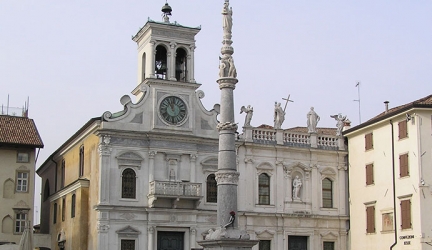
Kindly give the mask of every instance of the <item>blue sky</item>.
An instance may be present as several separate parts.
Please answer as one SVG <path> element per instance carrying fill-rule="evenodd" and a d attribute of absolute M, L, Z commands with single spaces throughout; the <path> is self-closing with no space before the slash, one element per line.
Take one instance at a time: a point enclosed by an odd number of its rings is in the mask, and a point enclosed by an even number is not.
<path fill-rule="evenodd" d="M 236 121 L 243 125 L 244 116 L 239 114 L 241 105 L 251 105 L 255 108 L 251 125 L 273 124 L 274 101 L 280 102 L 289 95 L 294 102 L 288 104 L 286 119 L 282 127 L 306 126 L 306 115 L 312 105 L 321 117 L 318 127 L 335 127 L 336 122 L 329 116 L 340 113 L 347 115 L 354 125 L 359 124 L 358 99 L 356 82 L 361 81 L 361 117 L 363 122 L 383 111 L 385 100 L 390 101 L 390 107 L 407 103 L 432 93 L 432 0 L 409 0 L 320 1 L 277 0 L 257 1 L 230 0 L 233 10 L 233 47 L 239 82 L 235 91 Z M 166 2 L 162 0 L 120 1 L 85 0 L 67 1 L 24 1 L 0 1 L 0 104 L 7 105 L 7 95 L 10 94 L 10 106 L 21 106 L 30 97 L 30 115 L 35 121 L 45 145 L 40 155 L 38 166 L 66 140 L 92 117 L 100 116 L 106 111 L 115 112 L 122 109 L 119 101 L 120 97 L 131 92 L 137 84 L 137 45 L 130 39 L 149 18 L 161 22 L 161 8 Z M 210 110 L 215 103 L 219 103 L 220 93 L 216 83 L 222 36 L 222 0 L 172 0 L 168 2 L 174 10 L 171 20 L 186 26 L 201 26 L 202 30 L 196 37 L 195 76 L 206 96 L 202 102 Z"/>

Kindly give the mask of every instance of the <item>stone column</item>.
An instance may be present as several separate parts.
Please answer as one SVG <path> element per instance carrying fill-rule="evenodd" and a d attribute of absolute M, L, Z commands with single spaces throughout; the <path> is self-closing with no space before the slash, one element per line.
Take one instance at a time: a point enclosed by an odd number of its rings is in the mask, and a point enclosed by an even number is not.
<path fill-rule="evenodd" d="M 194 183 L 196 181 L 195 178 L 196 172 L 195 174 L 196 170 L 196 163 L 197 155 L 193 154 L 191 154 L 190 157 L 190 182 Z"/>
<path fill-rule="evenodd" d="M 284 133 L 282 129 L 276 129 L 276 143 L 279 145 L 283 145 L 283 133 Z"/>
<path fill-rule="evenodd" d="M 154 231 L 155 231 L 153 226 L 149 226 L 148 229 L 148 248 L 149 250 L 153 250 L 154 248 Z"/>
<path fill-rule="evenodd" d="M 155 57 L 156 53 L 155 46 L 156 42 L 155 40 L 151 40 L 150 43 L 150 50 L 149 57 L 150 55 L 148 66 L 150 69 L 151 70 L 145 72 L 150 72 L 149 77 L 152 78 L 156 78 L 155 71 Z"/>
<path fill-rule="evenodd" d="M 286 165 L 284 165 L 284 176 L 286 180 L 286 187 L 285 202 L 291 202 L 292 200 L 292 178 L 291 174 L 292 168 L 291 168 Z"/>
<path fill-rule="evenodd" d="M 187 65 L 188 73 L 187 80 L 188 78 L 189 82 L 194 83 L 196 82 L 194 76 L 194 52 L 196 47 L 195 44 L 192 44 L 188 47 L 190 47 L 190 54 L 189 64 Z"/>
<path fill-rule="evenodd" d="M 112 148 L 110 144 L 111 137 L 108 135 L 102 135 L 100 139 L 99 149 L 100 161 L 100 173 L 99 184 L 100 188 L 99 197 L 99 203 L 102 204 L 109 204 L 110 184 L 110 160 L 112 149 Z"/>
<path fill-rule="evenodd" d="M 283 186 L 284 179 L 284 175 L 283 162 L 281 161 L 277 161 L 275 162 L 276 168 L 276 175 L 275 177 L 276 181 L 276 185 L 275 185 L 270 188 L 275 187 Z M 275 202 L 277 212 L 283 212 L 284 208 L 284 200 L 280 199 L 276 199 Z M 275 188 L 275 196 L 273 197 L 284 197 L 284 189 L 282 188 Z"/>
<path fill-rule="evenodd" d="M 150 182 L 154 181 L 154 158 L 157 153 L 156 151 L 149 151 L 149 181 Z"/>
<path fill-rule="evenodd" d="M 168 66 L 167 79 L 174 81 L 176 81 L 177 80 L 175 76 L 176 70 L 176 55 L 177 57 L 176 51 L 177 43 L 173 42 L 171 42 L 170 45 L 170 50 L 168 54 L 172 56 L 168 57 L 168 63 L 167 61 Z"/>
<path fill-rule="evenodd" d="M 317 139 L 317 133 L 310 133 L 310 139 L 311 147 L 313 148 L 317 148 L 318 146 L 317 141 L 318 137 Z"/>

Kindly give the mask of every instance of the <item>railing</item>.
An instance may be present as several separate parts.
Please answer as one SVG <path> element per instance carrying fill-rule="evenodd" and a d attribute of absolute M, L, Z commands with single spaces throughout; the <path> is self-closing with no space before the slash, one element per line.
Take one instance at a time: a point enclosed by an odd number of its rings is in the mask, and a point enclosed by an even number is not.
<path fill-rule="evenodd" d="M 154 181 L 150 183 L 150 194 L 153 195 L 179 196 L 194 196 L 198 197 L 201 196 L 201 184 L 199 183 L 177 182 L 161 181 Z"/>
<path fill-rule="evenodd" d="M 254 142 L 265 144 L 275 144 L 276 142 L 276 131 L 272 129 L 253 129 L 252 132 L 252 138 Z"/>
<path fill-rule="evenodd" d="M 288 132 L 284 132 L 283 137 L 283 141 L 285 145 L 303 147 L 310 147 L 311 142 L 310 137 L 310 135 L 306 133 L 298 133 Z"/>
<path fill-rule="evenodd" d="M 323 148 L 338 148 L 338 138 L 334 136 L 319 136 L 317 141 L 318 147 Z"/>
<path fill-rule="evenodd" d="M 26 117 L 26 113 L 24 108 L 12 107 L 1 106 L 0 109 L 0 115 L 18 116 L 19 117 Z"/>

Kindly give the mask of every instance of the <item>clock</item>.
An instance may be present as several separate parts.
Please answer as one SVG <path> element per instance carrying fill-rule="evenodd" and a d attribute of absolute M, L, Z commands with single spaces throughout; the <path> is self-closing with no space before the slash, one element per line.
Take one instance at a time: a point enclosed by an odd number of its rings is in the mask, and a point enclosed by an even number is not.
<path fill-rule="evenodd" d="M 169 124 L 174 125 L 178 125 L 182 123 L 186 118 L 187 114 L 187 108 L 185 103 L 181 98 L 174 96 L 168 96 L 162 100 L 159 106 L 159 112 L 163 120 Z"/>

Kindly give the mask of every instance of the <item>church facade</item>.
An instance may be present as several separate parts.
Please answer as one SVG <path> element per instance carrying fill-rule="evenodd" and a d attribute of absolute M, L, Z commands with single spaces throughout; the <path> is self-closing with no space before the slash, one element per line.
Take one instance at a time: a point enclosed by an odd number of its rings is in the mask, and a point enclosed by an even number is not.
<path fill-rule="evenodd" d="M 122 111 L 116 113 L 106 112 L 100 117 L 93 118 L 49 157 L 36 172 L 42 177 L 41 233 L 51 234 L 51 249 L 94 249 L 130 250 L 137 249 L 202 249 L 196 242 L 204 239 L 210 229 L 216 227 L 217 185 L 215 174 L 218 168 L 218 116 L 221 107 L 216 103 L 210 111 L 203 106 L 201 100 L 205 96 L 194 76 L 195 35 L 201 30 L 172 23 L 165 15 L 165 22 L 148 21 L 132 39 L 138 44 L 138 84 L 132 92 L 138 99 L 134 103 L 129 96 L 121 96 Z M 336 136 L 337 129 L 318 128 L 311 131 L 303 127 L 283 129 L 270 126 L 252 127 L 249 120 L 236 140 L 237 170 L 240 174 L 238 185 L 238 227 L 247 231 L 252 238 L 261 242 L 252 249 L 309 249 L 342 250 L 347 249 L 348 216 L 347 195 L 347 153 L 342 136 Z"/>

